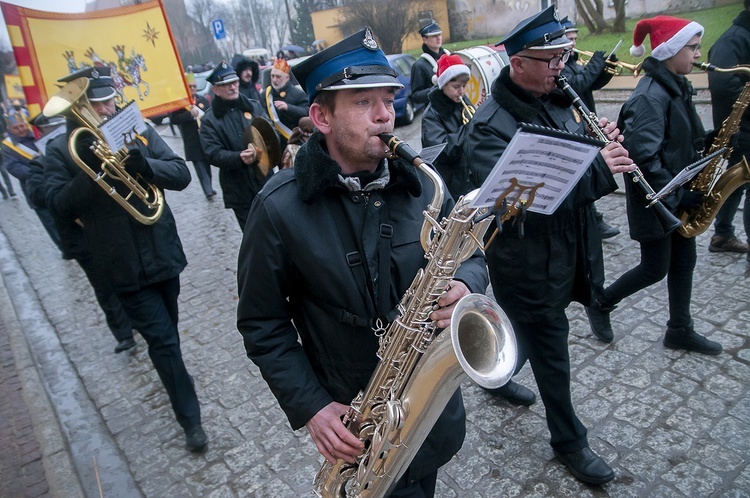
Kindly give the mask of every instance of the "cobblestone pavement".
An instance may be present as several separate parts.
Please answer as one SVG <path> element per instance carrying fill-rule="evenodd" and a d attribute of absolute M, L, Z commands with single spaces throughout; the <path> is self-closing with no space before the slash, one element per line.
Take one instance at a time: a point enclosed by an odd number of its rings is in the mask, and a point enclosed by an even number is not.
<path fill-rule="evenodd" d="M 241 236 L 233 214 L 223 208 L 220 193 L 215 201 L 205 201 L 197 180 L 184 191 L 166 193 L 190 264 L 181 276 L 180 329 L 184 359 L 195 380 L 210 444 L 205 455 L 193 455 L 184 450 L 184 439 L 139 336 L 133 352 L 113 355 L 114 343 L 81 270 L 71 261 L 64 261 L 25 202 L 0 201 L 0 256 L 2 275 L 16 311 L 36 302 L 39 310 L 21 322 L 60 425 L 67 450 L 86 496 L 118 497 L 290 497 L 311 495 L 311 481 L 321 462 L 305 430 L 293 433 L 254 365 L 245 356 L 235 324 L 237 251 Z M 575 480 L 554 457 L 549 445 L 543 405 L 539 402 L 529 408 L 509 406 L 466 381 L 463 388 L 467 413 L 467 439 L 459 454 L 439 472 L 437 497 L 587 497 L 750 497 L 750 437 L 749 266 L 744 255 L 708 253 L 706 234 L 700 235 L 693 304 L 696 329 L 723 344 L 726 352 L 714 357 L 665 350 L 661 343 L 667 318 L 667 297 L 665 281 L 626 299 L 613 314 L 615 341 L 608 345 L 594 340 L 580 304 L 569 307 L 573 397 L 580 417 L 588 428 L 591 446 L 615 467 L 617 479 L 602 487 L 589 487 Z M 597 202 L 607 221 L 623 231 L 604 243 L 608 283 L 638 262 L 639 248 L 627 235 L 624 197 L 615 193 Z M 419 145 L 419 127 L 414 125 L 395 131 L 408 142 Z M 172 137 L 168 125 L 158 127 L 175 151 L 182 152 L 181 140 Z M 538 391 L 527 365 L 519 376 L 520 383 Z M 602 104 L 601 115 L 614 115 Z"/>

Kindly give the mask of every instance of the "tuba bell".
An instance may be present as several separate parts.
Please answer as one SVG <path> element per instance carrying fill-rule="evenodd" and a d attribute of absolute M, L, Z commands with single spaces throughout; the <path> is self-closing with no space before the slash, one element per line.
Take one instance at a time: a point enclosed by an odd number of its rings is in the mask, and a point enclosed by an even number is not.
<path fill-rule="evenodd" d="M 50 98 L 43 110 L 43 115 L 47 117 L 62 115 L 76 120 L 81 126 L 72 132 L 68 141 L 68 150 L 75 163 L 136 220 L 145 225 L 151 225 L 157 222 L 163 212 L 164 204 L 163 194 L 159 188 L 146 182 L 139 176 L 135 177 L 125 170 L 124 163 L 129 151 L 124 147 L 114 153 L 109 147 L 99 127 L 105 120 L 94 109 L 86 96 L 89 80 L 85 76 L 69 82 L 61 88 L 59 92 Z M 96 137 L 91 151 L 101 160 L 101 172 L 97 171 L 81 159 L 77 151 L 78 140 L 86 132 Z M 117 191 L 118 184 L 124 186 L 125 196 Z M 120 183 L 109 183 L 108 178 Z"/>

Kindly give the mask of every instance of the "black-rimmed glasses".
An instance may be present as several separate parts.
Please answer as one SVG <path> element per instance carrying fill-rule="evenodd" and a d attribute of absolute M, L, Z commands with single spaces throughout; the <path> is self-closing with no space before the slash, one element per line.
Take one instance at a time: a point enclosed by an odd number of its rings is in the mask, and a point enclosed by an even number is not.
<path fill-rule="evenodd" d="M 570 50 L 565 50 L 561 55 L 553 57 L 549 59 L 540 58 L 524 55 L 518 55 L 521 57 L 547 63 L 549 69 L 555 69 L 559 66 L 560 62 L 565 63 L 567 62 L 569 58 L 572 51 Z"/>
<path fill-rule="evenodd" d="M 697 53 L 701 48 L 702 45 L 699 43 L 695 43 L 697 44 L 689 44 L 685 45 L 685 49 L 686 48 L 692 49 L 693 53 Z"/>

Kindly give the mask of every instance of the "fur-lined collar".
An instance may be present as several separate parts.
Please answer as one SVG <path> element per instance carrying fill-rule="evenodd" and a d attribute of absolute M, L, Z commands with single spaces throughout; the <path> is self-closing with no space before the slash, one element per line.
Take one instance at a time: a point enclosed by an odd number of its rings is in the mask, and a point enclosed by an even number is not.
<path fill-rule="evenodd" d="M 643 62 L 643 71 L 655 81 L 665 88 L 668 92 L 674 96 L 691 95 L 695 94 L 693 87 L 685 76 L 676 74 L 669 70 L 663 62 L 649 56 Z"/>
<path fill-rule="evenodd" d="M 461 104 L 454 101 L 445 95 L 445 94 L 440 88 L 434 87 L 428 94 L 428 100 L 433 107 L 442 117 L 461 109 Z"/>
<path fill-rule="evenodd" d="M 340 166 L 329 156 L 321 133 L 316 131 L 299 150 L 296 157 L 294 172 L 302 200 L 309 203 L 313 201 L 327 190 L 335 188 L 343 189 L 338 176 L 342 173 Z M 415 167 L 398 158 L 397 160 L 388 160 L 388 165 L 390 172 L 390 182 L 385 188 L 401 188 L 415 197 L 421 196 L 422 186 Z"/>
<path fill-rule="evenodd" d="M 541 110 L 545 101 L 550 99 L 554 104 L 565 107 L 571 104 L 570 100 L 557 88 L 550 93 L 538 98 L 512 81 L 510 77 L 510 66 L 505 66 L 501 71 L 500 75 L 494 81 L 491 88 L 491 93 L 494 99 L 500 106 L 506 110 L 520 122 L 527 122 L 531 123 Z"/>
<path fill-rule="evenodd" d="M 239 94 L 239 98 L 236 100 L 225 100 L 217 96 L 214 99 L 211 107 L 216 117 L 221 118 L 231 110 L 237 108 L 244 112 L 249 112 L 253 113 L 255 110 L 252 105 L 253 101 L 242 94 Z"/>

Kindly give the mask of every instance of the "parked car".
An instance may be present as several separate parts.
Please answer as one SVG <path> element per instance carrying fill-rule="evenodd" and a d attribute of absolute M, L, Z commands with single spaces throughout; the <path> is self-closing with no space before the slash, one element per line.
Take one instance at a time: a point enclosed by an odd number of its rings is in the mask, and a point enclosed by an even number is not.
<path fill-rule="evenodd" d="M 193 74 L 195 78 L 197 94 L 206 98 L 211 103 L 213 96 L 211 89 L 211 85 L 206 79 L 212 71 L 211 70 Z M 159 125 L 168 117 L 170 113 L 164 113 L 149 118 L 155 125 Z"/>
<path fill-rule="evenodd" d="M 403 54 L 394 54 L 386 56 L 391 67 L 398 73 L 397 78 L 404 87 L 396 95 L 394 105 L 396 120 L 398 124 L 407 125 L 413 122 L 416 113 L 423 105 L 415 105 L 411 98 L 411 71 L 412 67 L 416 61 L 415 57 L 409 54 L 401 53 Z"/>

